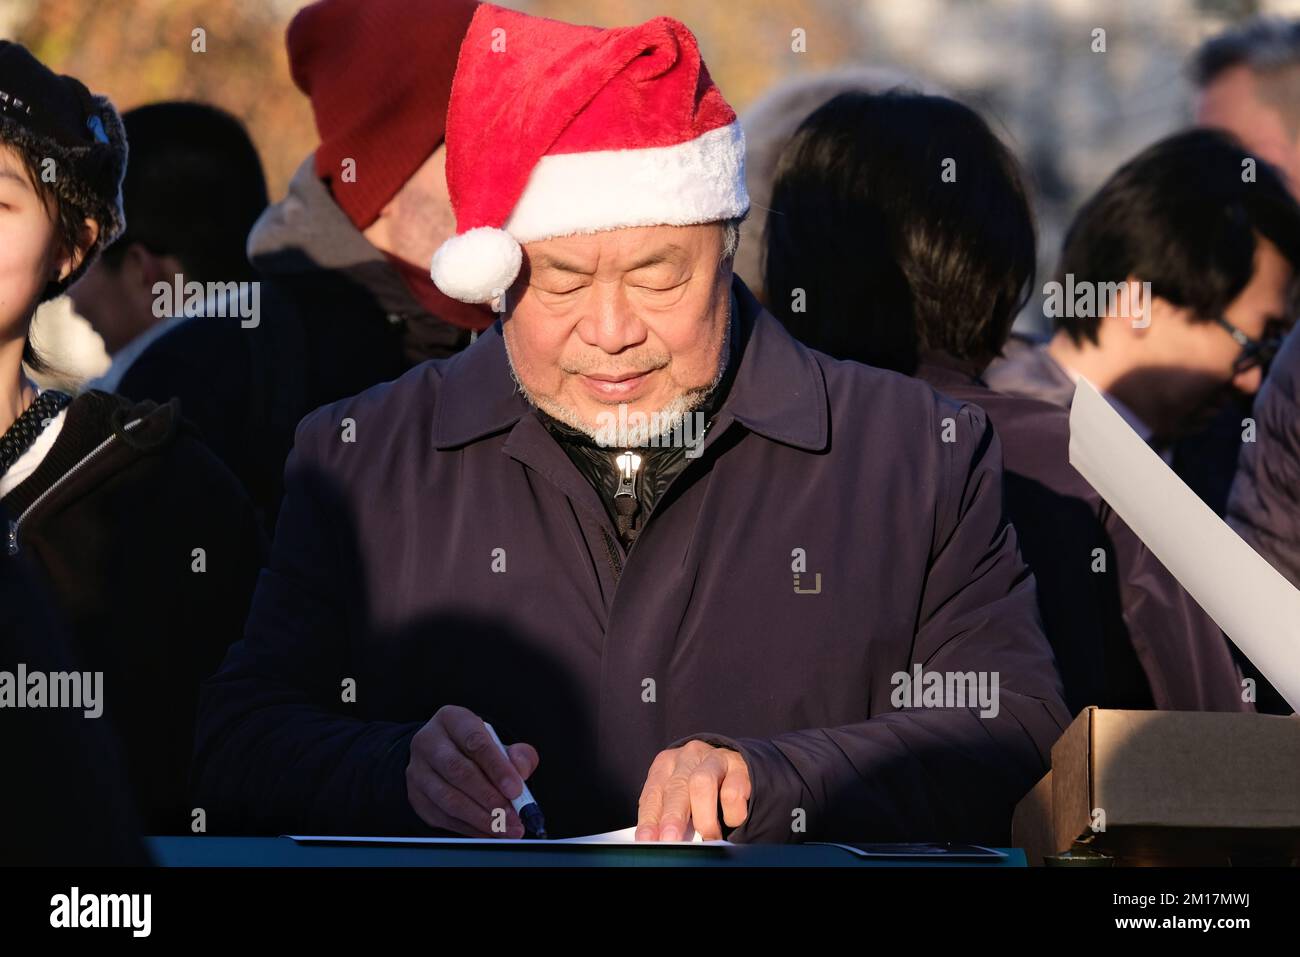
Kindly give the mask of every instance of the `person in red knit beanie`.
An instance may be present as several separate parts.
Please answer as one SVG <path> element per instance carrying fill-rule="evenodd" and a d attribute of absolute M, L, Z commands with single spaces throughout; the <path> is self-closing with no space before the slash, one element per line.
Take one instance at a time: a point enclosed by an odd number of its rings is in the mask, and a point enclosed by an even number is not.
<path fill-rule="evenodd" d="M 288 27 L 286 39 L 292 81 L 310 100 L 321 142 L 295 173 L 286 197 L 266 210 L 248 236 L 247 253 L 261 280 L 260 317 L 255 329 L 214 318 L 186 321 L 159 339 L 134 363 L 118 390 L 134 398 L 180 398 L 185 414 L 199 426 L 210 446 L 243 481 L 272 534 L 281 496 L 284 465 L 298 421 L 314 408 L 395 378 L 420 361 L 456 354 L 496 318 L 487 304 L 468 304 L 442 294 L 429 276 L 433 252 L 456 231 L 445 175 L 447 109 L 460 46 L 479 3 L 475 0 L 323 0 L 300 9 Z"/>
<path fill-rule="evenodd" d="M 311 101 L 321 142 L 314 155 L 314 171 L 353 225 L 391 261 L 421 303 L 435 315 L 457 325 L 481 331 L 494 317 L 484 310 L 467 308 L 442 294 L 430 279 L 428 266 L 434 250 L 456 230 L 446 186 L 444 140 L 448 102 L 460 45 L 479 0 L 324 0 L 300 10 L 287 29 L 287 44 L 293 81 Z"/>

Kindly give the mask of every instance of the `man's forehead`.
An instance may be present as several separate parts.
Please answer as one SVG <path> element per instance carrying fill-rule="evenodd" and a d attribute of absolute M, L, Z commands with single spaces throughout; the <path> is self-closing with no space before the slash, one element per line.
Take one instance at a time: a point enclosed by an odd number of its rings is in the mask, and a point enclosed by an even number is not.
<path fill-rule="evenodd" d="M 551 239 L 524 245 L 531 268 L 591 272 L 598 268 L 629 270 L 662 263 L 682 263 L 698 253 L 702 236 L 711 226 L 707 224 L 701 226 L 679 227 L 636 227 Z"/>

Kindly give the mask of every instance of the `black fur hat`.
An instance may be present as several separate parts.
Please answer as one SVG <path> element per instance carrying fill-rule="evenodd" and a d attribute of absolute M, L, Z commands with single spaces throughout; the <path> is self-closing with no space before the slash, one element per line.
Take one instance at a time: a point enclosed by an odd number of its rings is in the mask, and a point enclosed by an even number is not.
<path fill-rule="evenodd" d="M 0 40 L 0 141 L 21 149 L 29 155 L 53 160 L 53 188 L 61 203 L 68 204 L 100 225 L 97 241 L 84 257 L 77 270 L 56 287 L 48 287 L 46 298 L 59 294 L 85 271 L 100 251 L 115 240 L 125 228 L 121 189 L 127 158 L 127 141 L 121 118 L 108 99 L 92 94 L 79 80 L 50 71 L 18 43 Z"/>

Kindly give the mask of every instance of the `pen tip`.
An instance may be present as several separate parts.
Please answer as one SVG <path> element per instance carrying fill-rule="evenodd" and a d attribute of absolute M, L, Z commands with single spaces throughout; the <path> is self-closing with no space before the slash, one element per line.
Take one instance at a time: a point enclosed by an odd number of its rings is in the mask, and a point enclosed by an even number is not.
<path fill-rule="evenodd" d="M 534 803 L 525 806 L 520 812 L 520 816 L 527 832 L 531 833 L 537 839 L 547 839 L 547 835 L 543 816 L 538 806 Z"/>

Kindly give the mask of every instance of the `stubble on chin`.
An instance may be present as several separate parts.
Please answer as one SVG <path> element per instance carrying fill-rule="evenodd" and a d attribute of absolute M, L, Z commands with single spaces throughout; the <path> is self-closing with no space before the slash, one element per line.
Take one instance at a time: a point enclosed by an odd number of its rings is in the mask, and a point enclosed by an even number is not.
<path fill-rule="evenodd" d="M 705 403 L 721 382 L 726 372 L 730 347 L 731 319 L 727 317 L 714 376 L 708 384 L 683 390 L 662 407 L 646 415 L 647 426 L 632 436 L 628 444 L 634 446 L 647 445 L 678 428 L 685 417 Z M 510 343 L 509 334 L 503 336 L 509 371 L 518 392 L 535 408 L 595 441 L 600 441 L 606 427 L 599 423 L 589 421 L 574 407 L 554 397 L 537 393 L 527 388 L 518 375 Z M 610 414 L 617 415 L 620 403 L 610 403 L 607 408 Z M 659 429 L 652 431 L 650 423 L 659 423 Z"/>

